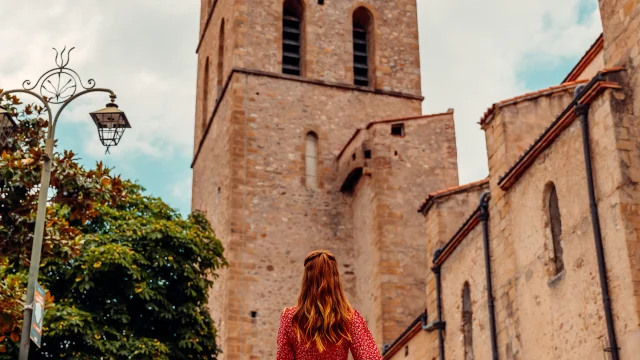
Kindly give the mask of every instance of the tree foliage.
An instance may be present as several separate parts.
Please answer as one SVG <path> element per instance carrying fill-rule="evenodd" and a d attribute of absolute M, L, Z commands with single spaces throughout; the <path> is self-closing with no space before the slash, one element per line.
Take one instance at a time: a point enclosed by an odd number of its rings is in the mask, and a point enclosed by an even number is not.
<path fill-rule="evenodd" d="M 145 195 L 142 187 L 112 174 L 112 170 L 98 163 L 94 169 L 88 170 L 79 165 L 76 156 L 71 152 L 65 151 L 54 155 L 39 283 L 50 292 L 49 305 L 45 314 L 42 349 L 32 346 L 32 358 L 95 359 L 213 359 L 218 352 L 215 341 L 215 328 L 207 308 L 207 297 L 217 270 L 225 264 L 222 246 L 202 213 L 196 212 L 185 219 L 161 200 Z M 43 118 L 43 108 L 26 105 L 18 115 L 21 121 L 17 133 L 0 155 L 0 359 L 12 359 L 16 357 L 22 319 L 22 311 L 36 211 L 41 165 L 44 154 L 44 132 L 48 123 Z M 18 98 L 5 98 L 3 104 L 14 111 L 19 102 Z"/>

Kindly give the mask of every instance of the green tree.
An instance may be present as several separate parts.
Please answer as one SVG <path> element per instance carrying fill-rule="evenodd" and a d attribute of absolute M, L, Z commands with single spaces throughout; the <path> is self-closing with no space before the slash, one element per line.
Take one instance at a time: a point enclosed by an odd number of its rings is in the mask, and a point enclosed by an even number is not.
<path fill-rule="evenodd" d="M 87 170 L 79 165 L 73 152 L 62 152 L 54 155 L 51 188 L 39 281 L 50 293 L 50 305 L 46 310 L 42 349 L 32 346 L 31 358 L 98 359 L 213 359 L 218 352 L 215 341 L 215 328 L 207 308 L 207 298 L 218 269 L 225 265 L 222 246 L 202 213 L 196 212 L 185 219 L 161 200 L 145 195 L 143 187 L 110 174 L 111 170 L 98 163 L 95 169 Z M 22 298 L 25 288 L 36 208 L 41 158 L 44 152 L 43 138 L 47 123 L 41 117 L 43 109 L 27 105 L 18 115 L 21 119 L 20 128 L 0 157 L 0 323 L 0 359 L 12 359 L 16 357 L 22 318 Z M 5 108 L 21 105 L 16 98 L 3 99 Z"/>

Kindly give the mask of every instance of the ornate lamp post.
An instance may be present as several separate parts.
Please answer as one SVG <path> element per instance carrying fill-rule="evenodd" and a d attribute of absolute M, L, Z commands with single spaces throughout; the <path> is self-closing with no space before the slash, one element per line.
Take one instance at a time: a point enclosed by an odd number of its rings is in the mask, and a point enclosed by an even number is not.
<path fill-rule="evenodd" d="M 43 103 L 49 118 L 45 149 L 45 155 L 43 160 L 40 189 L 28 280 L 27 293 L 20 347 L 19 360 L 27 360 L 30 346 L 30 327 L 33 310 L 34 293 L 39 269 L 47 202 L 51 171 L 51 162 L 53 155 L 55 129 L 61 113 L 72 101 L 83 95 L 94 92 L 104 92 L 110 95 L 111 102 L 105 109 L 94 112 L 90 114 L 96 124 L 101 142 L 106 146 L 108 151 L 109 147 L 117 145 L 126 129 L 131 127 L 127 118 L 115 103 L 116 95 L 112 90 L 104 88 L 95 88 L 95 81 L 90 79 L 85 86 L 78 74 L 67 66 L 69 62 L 72 48 L 68 51 L 65 58 L 66 47 L 59 54 L 56 48 L 56 63 L 57 67 L 44 73 L 32 87 L 29 80 L 23 81 L 23 88 L 5 91 L 0 94 L 0 98 L 12 93 L 24 93 L 34 96 Z M 0 147 L 4 146 L 16 128 L 16 123 L 7 111 L 0 108 Z M 49 104 L 61 105 L 54 117 Z"/>

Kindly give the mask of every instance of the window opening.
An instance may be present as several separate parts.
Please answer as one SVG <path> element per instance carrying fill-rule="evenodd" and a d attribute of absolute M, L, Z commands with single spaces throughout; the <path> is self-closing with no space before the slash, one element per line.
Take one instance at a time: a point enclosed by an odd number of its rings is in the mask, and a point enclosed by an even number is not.
<path fill-rule="evenodd" d="M 317 135 L 313 132 L 309 132 L 306 136 L 306 151 L 305 155 L 306 159 L 306 187 L 312 189 L 317 188 L 317 167 L 318 139 Z"/>
<path fill-rule="evenodd" d="M 209 88 L 209 83 L 210 79 L 209 78 L 209 59 L 207 56 L 206 60 L 203 82 L 202 119 L 202 127 L 203 131 L 206 128 L 208 116 L 208 110 Z"/>
<path fill-rule="evenodd" d="M 473 333 L 472 324 L 472 305 L 470 297 L 470 287 L 468 282 L 465 282 L 463 287 L 462 302 L 462 326 L 464 349 L 464 360 L 474 360 L 473 349 L 473 341 L 472 337 Z"/>
<path fill-rule="evenodd" d="M 302 6 L 299 1 L 293 0 L 288 0 L 284 2 L 283 21 L 283 46 L 282 69 L 283 73 L 297 76 L 301 75 L 302 24 L 302 20 L 303 11 Z"/>
<path fill-rule="evenodd" d="M 555 185 L 552 184 L 551 190 L 550 190 L 548 203 L 549 215 L 553 245 L 555 270 L 556 274 L 560 273 L 564 270 L 563 251 L 561 242 L 562 226 L 557 193 Z"/>
<path fill-rule="evenodd" d="M 218 54 L 217 73 L 217 100 L 219 100 L 221 96 L 223 84 L 224 68 L 224 49 L 225 43 L 224 45 L 225 39 L 225 22 L 223 18 L 219 34 Z"/>
<path fill-rule="evenodd" d="M 352 36 L 353 42 L 353 58 L 354 84 L 360 86 L 368 86 L 372 83 L 371 78 L 373 73 L 371 63 L 373 56 L 373 35 L 372 31 L 373 19 L 372 14 L 365 7 L 360 7 L 354 11 L 353 18 L 353 32 Z"/>
<path fill-rule="evenodd" d="M 405 135 L 404 128 L 404 124 L 402 123 L 398 124 L 393 124 L 391 127 L 391 134 L 395 136 L 403 136 Z"/>

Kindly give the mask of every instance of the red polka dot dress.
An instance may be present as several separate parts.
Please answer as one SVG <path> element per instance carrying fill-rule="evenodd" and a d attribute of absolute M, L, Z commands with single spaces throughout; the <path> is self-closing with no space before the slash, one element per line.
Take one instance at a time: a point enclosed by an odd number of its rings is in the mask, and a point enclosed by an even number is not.
<path fill-rule="evenodd" d="M 277 342 L 277 360 L 347 360 L 349 351 L 352 353 L 354 360 L 381 360 L 382 358 L 374 340 L 363 317 L 358 312 L 354 310 L 354 315 L 350 325 L 350 333 L 352 340 L 349 342 L 344 342 L 340 345 L 334 345 L 329 347 L 321 353 L 315 346 L 308 346 L 304 343 L 298 341 L 292 327 L 292 319 L 296 308 L 285 308 L 281 316 L 280 325 Z"/>

